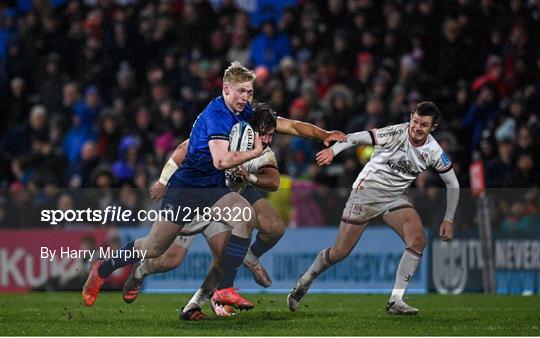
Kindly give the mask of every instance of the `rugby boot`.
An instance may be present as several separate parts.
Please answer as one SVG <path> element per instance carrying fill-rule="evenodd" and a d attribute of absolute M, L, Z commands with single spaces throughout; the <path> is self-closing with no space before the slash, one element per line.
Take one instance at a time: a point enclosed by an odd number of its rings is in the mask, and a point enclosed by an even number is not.
<path fill-rule="evenodd" d="M 205 320 L 209 317 L 208 316 L 202 312 L 201 308 L 197 307 L 194 307 L 184 312 L 182 308 L 182 310 L 180 314 L 180 318 L 181 320 L 192 321 L 196 321 Z"/>
<path fill-rule="evenodd" d="M 226 289 L 216 290 L 212 297 L 212 301 L 220 305 L 228 305 L 232 306 L 241 310 L 251 310 L 254 306 L 253 304 L 242 297 L 236 292 L 237 289 L 231 287 Z"/>
<path fill-rule="evenodd" d="M 132 270 L 129 277 L 125 282 L 123 288 L 123 300 L 128 304 L 133 302 L 137 298 L 141 288 L 144 278 L 136 278 L 136 271 L 140 264 L 141 263 L 137 263 Z"/>
<path fill-rule="evenodd" d="M 297 280 L 294 287 L 288 295 L 287 298 L 288 307 L 290 311 L 297 311 L 300 305 L 300 302 L 302 298 L 306 295 L 309 289 L 309 286 L 307 285 L 302 284 L 301 279 L 302 275 L 300 275 L 300 276 Z"/>
<path fill-rule="evenodd" d="M 84 304 L 89 307 L 93 305 L 96 299 L 99 294 L 100 290 L 104 283 L 105 283 L 106 279 L 99 276 L 98 271 L 99 267 L 103 264 L 103 260 L 99 260 L 92 265 L 89 275 L 83 287 L 82 292 L 82 296 Z"/>
<path fill-rule="evenodd" d="M 419 310 L 407 304 L 400 298 L 394 297 L 389 300 L 386 306 L 386 312 L 390 315 L 415 315 L 417 314 Z"/>
<path fill-rule="evenodd" d="M 224 318 L 230 317 L 236 315 L 235 308 L 229 305 L 222 305 L 218 304 L 211 299 L 210 301 L 210 305 L 212 310 L 216 316 L 221 317 L 226 317 Z"/>
<path fill-rule="evenodd" d="M 266 288 L 270 287 L 272 285 L 272 281 L 269 275 L 260 262 L 260 260 L 249 251 L 248 252 L 242 264 L 249 269 L 252 274 L 254 281 L 259 285 Z"/>

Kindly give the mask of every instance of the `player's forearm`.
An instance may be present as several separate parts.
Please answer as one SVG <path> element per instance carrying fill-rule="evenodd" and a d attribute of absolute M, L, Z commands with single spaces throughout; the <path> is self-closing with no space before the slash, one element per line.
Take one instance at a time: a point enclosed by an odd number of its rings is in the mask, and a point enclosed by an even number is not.
<path fill-rule="evenodd" d="M 189 143 L 189 139 L 187 139 L 179 145 L 177 147 L 173 152 L 171 156 L 171 159 L 179 166 L 181 166 L 186 156 Z"/>
<path fill-rule="evenodd" d="M 233 168 L 242 164 L 258 156 L 261 155 L 254 150 L 249 151 L 229 151 L 221 158 L 214 161 L 214 166 L 219 170 L 223 170 Z"/>
<path fill-rule="evenodd" d="M 255 174 L 250 174 L 247 181 L 253 185 L 261 189 L 268 191 L 277 191 L 279 187 L 280 182 L 280 178 L 279 173 L 276 169 L 271 169 L 267 170 L 263 170 Z"/>
<path fill-rule="evenodd" d="M 446 186 L 447 190 L 447 206 L 445 215 L 443 219 L 448 221 L 453 222 L 456 210 L 458 205 L 460 193 L 460 188 L 459 183 L 453 169 L 445 173 L 441 173 L 440 176 L 444 182 Z"/>
<path fill-rule="evenodd" d="M 316 138 L 320 140 L 324 141 L 329 134 L 329 132 L 310 123 L 287 119 L 279 117 L 277 121 L 277 126 L 276 131 L 278 132 L 296 136 L 300 136 L 308 138 Z"/>
<path fill-rule="evenodd" d="M 179 145 L 177 147 L 173 152 L 173 153 L 169 159 L 165 164 L 160 175 L 159 182 L 163 184 L 163 185 L 167 185 L 170 178 L 183 162 L 185 158 L 187 151 L 187 147 L 189 143 L 189 139 L 183 142 Z"/>
<path fill-rule="evenodd" d="M 354 133 L 347 135 L 347 142 L 338 142 L 334 144 L 331 148 L 335 156 L 344 150 L 345 150 L 354 146 L 363 145 L 372 145 L 373 141 L 372 137 L 368 131 L 363 131 Z"/>

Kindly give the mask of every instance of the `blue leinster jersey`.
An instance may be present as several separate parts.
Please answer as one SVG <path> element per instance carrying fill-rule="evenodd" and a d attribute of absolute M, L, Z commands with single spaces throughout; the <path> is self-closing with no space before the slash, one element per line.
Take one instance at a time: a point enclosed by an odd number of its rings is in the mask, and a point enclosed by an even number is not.
<path fill-rule="evenodd" d="M 253 113 L 252 106 L 248 103 L 240 114 L 236 115 L 231 112 L 227 107 L 222 96 L 219 96 L 211 101 L 208 105 L 195 121 L 191 131 L 189 144 L 186 156 L 183 163 L 170 180 L 170 186 L 175 187 L 195 186 L 196 187 L 220 187 L 225 186 L 225 180 L 224 171 L 219 170 L 214 167 L 210 151 L 208 141 L 217 139 L 228 140 L 230 131 L 235 124 L 241 121 L 247 121 Z"/>

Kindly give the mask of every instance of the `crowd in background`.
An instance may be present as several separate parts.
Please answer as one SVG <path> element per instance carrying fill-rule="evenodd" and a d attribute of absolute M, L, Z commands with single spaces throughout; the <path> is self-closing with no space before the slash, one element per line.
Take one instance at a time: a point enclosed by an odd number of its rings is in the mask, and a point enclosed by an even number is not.
<path fill-rule="evenodd" d="M 255 99 L 269 103 L 281 116 L 311 122 L 323 128 L 354 132 L 407 121 L 414 106 L 423 100 L 435 101 L 443 114 L 434 135 L 451 158 L 462 187 L 469 187 L 468 165 L 474 160 L 483 160 L 487 188 L 523 188 L 517 194 L 494 189 L 494 218 L 503 230 L 538 229 L 540 141 L 540 0 L 479 1 L 385 0 L 274 1 L 254 9 L 255 1 L 232 1 L 27 0 L 0 3 L 0 115 L 0 227 L 28 227 L 36 224 L 36 211 L 46 206 L 63 210 L 88 205 L 101 207 L 112 204 L 141 208 L 150 207 L 145 196 L 147 187 L 159 176 L 161 167 L 177 144 L 188 138 L 193 121 L 211 99 L 221 94 L 223 70 L 235 59 L 256 71 Z M 282 187 L 292 187 L 281 200 L 279 195 L 273 198 L 286 209 L 282 213 L 292 225 L 337 225 L 349 188 L 373 150 L 369 146 L 351 149 L 337 157 L 334 165 L 320 169 L 314 162 L 315 153 L 323 147 L 319 142 L 279 135 L 273 143 L 282 176 Z M 410 194 L 427 225 L 436 229 L 444 212 L 444 190 L 436 174 L 429 172 L 420 175 Z M 474 200 L 464 191 L 456 224 L 464 228 L 474 228 Z"/>

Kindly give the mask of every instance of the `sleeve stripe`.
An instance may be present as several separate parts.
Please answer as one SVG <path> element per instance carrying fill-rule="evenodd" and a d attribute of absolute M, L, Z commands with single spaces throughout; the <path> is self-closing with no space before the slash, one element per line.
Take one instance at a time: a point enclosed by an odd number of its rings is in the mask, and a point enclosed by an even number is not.
<path fill-rule="evenodd" d="M 212 134 L 214 135 L 209 135 L 209 140 L 217 140 L 215 139 L 223 140 L 227 140 L 227 141 L 229 140 L 229 136 L 228 135 L 220 134 Z"/>
<path fill-rule="evenodd" d="M 453 165 L 451 163 L 450 166 L 448 168 L 444 169 L 443 169 L 440 171 L 437 172 L 440 174 L 448 172 L 453 169 Z"/>
<path fill-rule="evenodd" d="M 375 137 L 374 131 L 373 130 L 369 130 L 369 134 L 371 138 L 373 146 L 374 145 L 378 144 L 377 143 Z"/>

